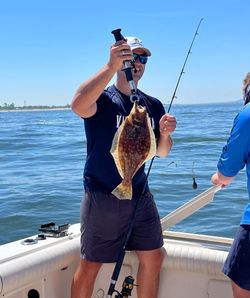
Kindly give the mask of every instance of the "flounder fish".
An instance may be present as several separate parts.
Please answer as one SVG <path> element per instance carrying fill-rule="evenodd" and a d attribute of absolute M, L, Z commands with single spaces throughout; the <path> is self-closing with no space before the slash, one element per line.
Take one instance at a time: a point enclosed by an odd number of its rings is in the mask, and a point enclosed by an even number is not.
<path fill-rule="evenodd" d="M 156 142 L 155 137 L 146 108 L 141 106 L 135 101 L 134 104 L 129 115 L 125 119 L 115 134 L 110 152 L 112 155 L 119 173 L 123 180 L 111 193 L 119 199 L 132 199 L 132 178 L 141 166 L 148 160 L 154 157 L 156 153 Z"/>

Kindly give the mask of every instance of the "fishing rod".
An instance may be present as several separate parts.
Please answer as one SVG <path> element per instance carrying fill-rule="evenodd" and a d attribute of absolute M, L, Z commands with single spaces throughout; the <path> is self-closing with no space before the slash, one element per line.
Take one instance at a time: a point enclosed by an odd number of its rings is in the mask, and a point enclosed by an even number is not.
<path fill-rule="evenodd" d="M 190 54 L 191 54 L 191 50 L 194 43 L 195 39 L 198 34 L 198 31 L 202 21 L 203 21 L 203 18 L 201 18 L 197 27 L 191 43 L 189 48 L 183 65 L 177 81 L 177 83 L 174 90 L 169 106 L 168 111 L 167 110 L 168 114 L 170 110 L 174 99 L 176 98 L 176 94 L 181 78 L 184 73 L 184 70 L 188 59 Z"/>
<path fill-rule="evenodd" d="M 132 230 L 134 224 L 137 207 L 140 197 L 137 198 L 133 214 L 123 246 L 120 252 L 114 269 L 111 278 L 110 284 L 106 298 L 111 298 L 113 295 L 113 293 L 116 293 L 115 298 L 124 298 L 130 296 L 133 288 L 135 284 L 134 283 L 134 277 L 130 276 L 125 277 L 122 287 L 122 291 L 120 292 L 115 289 L 116 283 L 118 279 L 126 251 L 126 247 L 128 243 Z M 137 89 L 135 83 L 133 79 L 132 70 L 132 65 L 131 61 L 123 60 L 124 67 L 122 70 L 125 72 L 126 78 L 129 84 L 131 93 L 130 96 L 130 100 L 133 104 L 135 101 L 139 101 L 139 96 L 137 93 Z M 126 40 L 121 33 L 121 29 L 119 28 L 110 32 L 113 34 L 116 41 L 117 42 L 121 40 Z M 144 188 L 146 187 L 146 183 L 145 182 Z M 144 192 L 144 189 L 143 190 L 142 196 Z"/>
<path fill-rule="evenodd" d="M 126 251 L 126 247 L 128 243 L 134 224 L 138 207 L 139 200 L 141 199 L 146 189 L 148 179 L 153 163 L 155 156 L 151 160 L 146 176 L 145 183 L 141 195 L 136 198 L 136 201 L 133 214 L 123 246 L 120 252 L 114 269 L 111 278 L 110 284 L 106 298 L 112 298 L 113 293 L 117 293 L 116 294 L 115 298 L 125 298 L 131 295 L 132 290 L 134 286 L 138 286 L 134 282 L 133 277 L 129 276 L 126 277 L 123 283 L 122 290 L 120 293 L 115 288 L 120 272 L 125 255 Z M 132 71 L 132 66 L 131 61 L 123 61 L 124 67 L 123 69 L 126 75 L 126 78 L 129 84 L 131 90 L 130 101 L 134 102 L 139 100 L 139 98 L 135 84 L 133 80 Z M 184 69 L 192 48 L 195 38 L 198 33 L 198 30 L 203 19 L 203 17 L 199 23 L 189 49 L 175 88 L 168 111 L 169 112 L 171 108 L 173 100 L 176 96 L 176 92 L 178 88 L 181 78 L 184 72 Z M 111 33 L 114 35 L 116 42 L 122 40 L 126 40 L 121 33 L 121 28 L 113 30 Z"/>
<path fill-rule="evenodd" d="M 201 18 L 198 24 L 194 35 L 189 48 L 185 59 L 179 75 L 176 86 L 175 87 L 171 100 L 169 105 L 167 113 L 169 113 L 172 106 L 173 101 L 176 97 L 176 93 L 182 76 L 185 73 L 184 70 L 190 54 L 191 54 L 191 52 L 195 39 L 198 34 L 199 29 L 202 21 L 203 21 L 203 18 Z M 197 189 L 198 185 L 197 184 L 194 175 L 193 177 L 193 183 L 192 185 L 193 189 Z"/>
<path fill-rule="evenodd" d="M 182 67 L 176 84 L 171 100 L 168 108 L 167 113 L 169 113 L 172 106 L 173 102 L 176 97 L 176 93 L 179 86 L 180 81 L 183 74 L 185 73 L 184 70 L 193 46 L 195 39 L 198 34 L 199 29 L 202 21 L 203 21 L 203 18 L 201 18 L 197 26 L 195 33 L 193 37 L 189 48 L 186 56 Z M 195 190 L 197 188 L 197 184 L 194 177 L 193 178 L 193 185 L 192 185 Z M 154 157 L 153 157 L 150 164 L 149 168 L 149 172 L 151 168 L 154 160 Z"/>

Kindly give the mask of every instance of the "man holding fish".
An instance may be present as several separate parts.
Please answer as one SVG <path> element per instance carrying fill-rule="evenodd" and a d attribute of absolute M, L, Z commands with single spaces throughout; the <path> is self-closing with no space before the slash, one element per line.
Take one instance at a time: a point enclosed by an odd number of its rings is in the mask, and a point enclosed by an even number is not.
<path fill-rule="evenodd" d="M 133 61 L 132 76 L 136 87 L 143 76 L 148 58 L 152 53 L 143 46 L 141 40 L 135 37 L 127 37 L 125 41 L 119 41 L 111 46 L 109 62 L 91 78 L 82 84 L 77 91 L 72 102 L 72 108 L 74 112 L 84 119 L 85 130 L 87 141 L 87 154 L 84 172 L 84 184 L 85 194 L 81 206 L 81 257 L 79 266 L 73 278 L 71 298 L 90 298 L 93 290 L 95 279 L 102 264 L 116 262 L 127 234 L 135 206 L 136 198 L 139 198 L 139 202 L 134 225 L 126 249 L 135 251 L 139 260 L 139 267 L 136 283 L 140 285 L 137 289 L 138 298 L 157 298 L 160 270 L 163 258 L 162 246 L 163 242 L 160 220 L 156 206 L 148 186 L 146 175 L 144 171 L 145 162 L 154 156 L 165 157 L 171 149 L 172 145 L 171 133 L 176 129 L 176 120 L 174 116 L 165 113 L 162 103 L 157 99 L 144 93 L 137 88 L 139 99 L 136 103 L 130 101 L 131 88 L 122 69 L 124 61 Z M 116 73 L 117 79 L 115 84 L 107 87 L 108 84 Z"/>

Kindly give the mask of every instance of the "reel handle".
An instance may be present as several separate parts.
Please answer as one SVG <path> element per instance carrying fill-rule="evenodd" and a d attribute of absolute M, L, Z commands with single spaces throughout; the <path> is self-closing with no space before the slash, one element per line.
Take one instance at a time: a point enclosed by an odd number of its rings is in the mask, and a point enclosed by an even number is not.
<path fill-rule="evenodd" d="M 115 29 L 111 32 L 113 34 L 116 41 L 116 42 L 121 40 L 125 40 L 124 36 L 121 34 L 121 29 L 119 28 Z"/>

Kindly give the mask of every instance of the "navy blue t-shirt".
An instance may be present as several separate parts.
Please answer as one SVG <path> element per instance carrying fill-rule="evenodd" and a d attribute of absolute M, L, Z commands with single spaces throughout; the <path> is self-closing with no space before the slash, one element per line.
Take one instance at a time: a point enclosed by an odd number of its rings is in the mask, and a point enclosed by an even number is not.
<path fill-rule="evenodd" d="M 116 87 L 113 85 L 105 89 L 97 101 L 97 110 L 96 114 L 89 118 L 84 118 L 85 129 L 87 141 L 87 154 L 84 172 L 84 187 L 93 190 L 97 190 L 109 193 L 120 183 L 122 179 L 119 174 L 110 151 L 115 133 L 125 118 L 125 117 L 129 115 L 133 105 L 130 100 L 129 97 L 118 91 Z M 146 107 L 156 139 L 159 137 L 159 120 L 165 113 L 162 103 L 157 99 L 147 95 L 139 90 L 137 91 L 140 98 L 139 104 Z M 133 190 L 133 196 L 138 195 L 142 192 L 146 179 L 146 175 L 144 171 L 145 164 L 137 172 L 132 180 Z"/>

